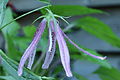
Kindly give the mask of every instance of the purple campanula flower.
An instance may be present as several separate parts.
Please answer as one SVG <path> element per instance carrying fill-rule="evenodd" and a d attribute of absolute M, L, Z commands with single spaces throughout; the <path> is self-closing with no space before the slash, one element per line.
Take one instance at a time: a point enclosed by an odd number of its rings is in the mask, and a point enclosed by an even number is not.
<path fill-rule="evenodd" d="M 53 59 L 55 53 L 56 43 L 57 42 L 59 47 L 60 55 L 62 64 L 67 76 L 70 77 L 72 77 L 72 73 L 70 67 L 70 57 L 68 48 L 65 40 L 64 37 L 72 44 L 78 49 L 84 53 L 95 58 L 103 60 L 107 57 L 104 57 L 96 56 L 88 52 L 81 48 L 77 45 L 71 40 L 69 39 L 67 35 L 65 35 L 63 31 L 61 29 L 58 23 L 57 22 L 56 18 L 55 20 L 51 20 L 47 23 L 49 23 L 48 27 L 49 29 L 49 37 L 48 48 L 46 54 L 46 56 L 44 62 L 42 66 L 43 69 L 45 69 L 49 68 L 49 66 L 51 63 Z M 36 51 L 37 45 L 41 37 L 42 33 L 43 33 L 46 26 L 47 21 L 48 20 L 44 18 L 40 24 L 38 29 L 37 30 L 33 39 L 31 43 L 28 48 L 27 48 L 20 61 L 20 63 L 18 69 L 18 75 L 21 76 L 23 69 L 23 67 L 27 59 L 29 59 L 28 66 L 27 68 L 31 69 L 34 59 Z"/>

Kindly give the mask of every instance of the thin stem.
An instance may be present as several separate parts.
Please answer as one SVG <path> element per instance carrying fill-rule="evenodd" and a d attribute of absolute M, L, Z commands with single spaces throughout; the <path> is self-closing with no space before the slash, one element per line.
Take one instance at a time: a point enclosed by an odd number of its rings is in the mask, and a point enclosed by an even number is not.
<path fill-rule="evenodd" d="M 16 20 L 17 20 L 27 15 L 37 11 L 46 7 L 50 6 L 51 5 L 46 5 L 48 6 L 45 6 L 35 9 L 24 14 L 14 19 L 6 24 L 0 28 L 1 31 L 4 27 L 5 27 L 10 24 Z"/>

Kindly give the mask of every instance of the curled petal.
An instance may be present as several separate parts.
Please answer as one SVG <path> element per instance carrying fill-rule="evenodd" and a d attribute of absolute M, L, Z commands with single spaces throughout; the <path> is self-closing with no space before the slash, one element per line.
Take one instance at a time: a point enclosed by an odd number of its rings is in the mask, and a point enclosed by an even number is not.
<path fill-rule="evenodd" d="M 53 22 L 51 21 L 50 23 L 53 29 L 54 27 L 55 29 L 55 33 L 59 47 L 60 55 L 63 67 L 64 67 L 66 74 L 68 77 L 72 77 L 72 73 L 70 67 L 70 58 L 68 48 L 65 41 L 60 29 L 59 25 L 56 23 L 56 24 Z M 55 27 L 54 25 L 55 24 Z"/>
<path fill-rule="evenodd" d="M 49 45 L 48 50 L 46 54 L 45 60 L 42 66 L 43 69 L 47 69 L 51 63 L 53 59 L 55 53 L 56 43 L 56 39 L 54 31 L 53 33 L 50 27 L 49 29 Z"/>
<path fill-rule="evenodd" d="M 24 53 L 20 61 L 18 69 L 18 75 L 21 76 L 23 71 L 23 67 L 26 61 L 29 57 L 34 51 L 35 50 L 38 43 L 41 37 L 42 33 L 43 33 L 46 26 L 46 19 L 43 19 L 39 26 L 39 27 L 36 32 L 34 37 L 31 43 Z"/>
<path fill-rule="evenodd" d="M 105 55 L 105 57 L 97 56 L 92 54 L 87 51 L 85 51 L 85 50 L 81 48 L 71 40 L 70 41 L 69 37 L 65 34 L 64 33 L 61 29 L 61 31 L 63 34 L 65 38 L 67 38 L 70 43 L 74 45 L 77 49 L 90 56 L 95 58 L 103 60 L 107 58 Z"/>

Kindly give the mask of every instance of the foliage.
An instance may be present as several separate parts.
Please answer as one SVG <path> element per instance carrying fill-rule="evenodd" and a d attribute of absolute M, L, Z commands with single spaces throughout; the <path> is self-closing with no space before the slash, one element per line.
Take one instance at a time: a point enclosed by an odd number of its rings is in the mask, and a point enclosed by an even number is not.
<path fill-rule="evenodd" d="M 18 64 L 17 63 L 6 56 L 5 53 L 3 53 L 3 51 L 0 50 L 0 55 L 2 57 L 2 63 L 1 63 L 5 70 L 8 73 L 8 75 L 11 75 L 15 80 L 26 80 L 27 79 L 27 80 L 31 80 L 32 79 L 32 80 L 42 80 L 42 77 L 41 76 L 38 76 L 33 73 L 30 71 L 26 69 L 24 70 L 24 72 L 22 76 L 19 76 L 17 75 L 17 67 L 18 67 Z M 49 78 L 46 77 L 43 77 L 44 79 L 48 79 L 49 80 Z M 50 79 L 51 79 L 51 78 Z"/>
<path fill-rule="evenodd" d="M 57 80 L 63 79 L 65 77 L 62 71 L 62 68 L 58 60 L 59 54 L 54 55 L 56 56 L 56 57 L 53 63 L 48 70 L 41 70 L 41 66 L 42 60 L 40 60 L 44 58 L 44 54 L 46 51 L 47 46 L 48 42 L 48 34 L 47 29 L 44 33 L 41 40 L 40 41 L 37 51 L 39 53 L 41 52 L 41 54 L 39 54 L 37 54 L 35 61 L 35 66 L 37 63 L 37 67 L 33 66 L 33 70 L 32 68 L 33 71 L 31 71 L 25 68 L 22 76 L 18 76 L 17 74 L 18 62 L 19 61 L 22 54 L 28 46 L 32 39 L 36 30 L 36 27 L 33 25 L 29 25 L 22 28 L 20 26 L 16 21 L 17 20 L 36 11 L 40 10 L 43 14 L 43 15 L 47 13 L 46 8 L 52 11 L 55 15 L 59 16 L 63 19 L 64 17 L 75 16 L 79 16 L 91 14 L 99 14 L 104 13 L 103 11 L 95 9 L 89 8 L 83 6 L 71 5 L 50 5 L 50 0 L 38 0 L 40 1 L 49 4 L 49 5 L 41 7 L 26 13 L 14 19 L 12 13 L 11 9 L 9 8 L 6 9 L 6 5 L 8 1 L 9 0 L 1 0 L 0 3 L 0 30 L 1 30 L 5 40 L 6 49 L 5 47 L 4 51 L 5 49 L 5 54 L 1 49 L 0 51 L 0 55 L 2 59 L 1 65 L 3 69 L 1 69 L 0 78 L 1 79 L 10 80 L 8 79 L 15 80 L 50 80 L 54 79 L 53 76 Z M 72 28 L 75 26 L 79 29 L 81 28 L 90 33 L 103 40 L 104 40 L 114 46 L 119 47 L 120 47 L 119 41 L 120 43 L 120 38 L 116 36 L 116 34 L 112 31 L 110 27 L 94 17 L 87 16 L 77 20 L 69 25 L 74 24 Z M 85 60 L 90 61 L 96 64 L 99 64 L 100 68 L 97 69 L 94 73 L 94 74 L 98 74 L 100 76 L 101 80 L 119 80 L 120 73 L 117 69 L 113 68 L 107 60 L 101 60 L 93 58 L 78 50 L 73 46 L 66 40 L 67 42 L 68 47 L 70 50 L 72 60 Z M 80 45 L 78 46 L 93 54 L 97 56 L 103 56 L 101 55 L 95 51 L 85 48 Z M 74 76 L 79 80 L 88 80 L 88 79 L 81 75 L 76 73 L 74 73 Z M 23 33 L 23 36 L 19 36 L 20 34 L 19 30 L 21 29 Z M 44 77 L 46 76 L 52 76 L 52 77 Z M 41 58 L 42 57 L 39 58 L 40 55 L 43 57 Z M 57 54 L 58 50 L 58 48 L 56 52 Z M 71 28 L 67 29 L 70 30 Z M 34 67 L 36 68 L 35 70 Z"/>
<path fill-rule="evenodd" d="M 53 13 L 58 15 L 65 16 L 72 16 L 83 15 L 97 13 L 105 13 L 101 11 L 96 9 L 88 8 L 83 6 L 75 5 L 53 5 L 49 7 Z"/>
<path fill-rule="evenodd" d="M 0 27 L 2 25 L 4 18 L 4 16 L 6 5 L 8 1 L 9 0 L 0 0 Z"/>
<path fill-rule="evenodd" d="M 101 39 L 106 41 L 112 45 L 118 47 L 120 47 L 119 41 L 120 43 L 120 38 L 115 35 L 115 34 L 109 26 L 105 24 L 101 21 L 95 18 L 87 16 L 87 17 L 82 18 L 76 21 L 76 25 L 81 28 L 90 33 Z"/>
<path fill-rule="evenodd" d="M 99 68 L 99 69 L 94 72 L 94 73 L 98 74 L 101 78 L 103 80 L 119 80 L 120 78 L 119 79 L 120 73 L 120 71 L 114 68 L 110 69 L 102 67 Z"/>

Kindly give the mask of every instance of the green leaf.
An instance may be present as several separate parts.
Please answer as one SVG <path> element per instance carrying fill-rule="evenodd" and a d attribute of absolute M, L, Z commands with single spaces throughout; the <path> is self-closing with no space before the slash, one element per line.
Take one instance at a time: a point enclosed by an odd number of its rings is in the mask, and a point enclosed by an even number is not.
<path fill-rule="evenodd" d="M 96 9 L 88 8 L 83 6 L 75 5 L 54 5 L 50 6 L 51 11 L 55 14 L 62 16 L 72 16 L 83 15 L 95 13 L 104 13 L 101 11 Z"/>
<path fill-rule="evenodd" d="M 50 4 L 50 0 L 38 0 L 44 3 Z"/>
<path fill-rule="evenodd" d="M 18 60 L 20 56 L 20 54 L 16 48 L 14 44 L 13 36 L 14 38 L 17 34 L 20 27 L 18 23 L 14 21 L 13 23 L 7 26 L 3 29 L 2 28 L 2 32 L 4 36 L 6 44 L 7 50 L 6 50 L 8 54 L 7 55 L 11 58 L 15 60 Z M 5 17 L 4 18 L 3 25 L 7 23 L 12 20 L 13 20 L 13 17 L 12 12 L 10 8 L 7 8 L 5 12 Z M 12 49 L 11 47 L 12 45 Z M 16 56 L 16 57 L 15 58 L 15 56 Z"/>
<path fill-rule="evenodd" d="M 0 79 L 9 80 L 16 80 L 11 76 L 0 76 Z"/>
<path fill-rule="evenodd" d="M 7 3 L 8 3 L 8 0 L 0 0 L 0 27 L 1 27 L 4 19 L 4 15 Z"/>
<path fill-rule="evenodd" d="M 4 36 L 6 39 L 7 34 L 9 34 L 11 36 L 16 36 L 16 35 L 18 32 L 19 27 L 20 29 L 20 25 L 16 22 L 14 20 L 12 24 L 8 25 L 3 29 L 2 30 Z M 4 18 L 3 25 L 4 25 L 11 21 L 12 20 L 13 20 L 13 17 L 12 12 L 10 8 L 7 8 L 5 12 L 5 17 Z"/>
<path fill-rule="evenodd" d="M 11 76 L 16 80 L 42 80 L 42 77 L 40 76 L 38 76 L 33 73 L 27 69 L 24 68 L 24 70 L 22 76 L 18 76 L 17 72 L 18 68 L 17 70 L 18 66 L 18 63 L 17 63 L 11 59 L 6 56 L 5 53 L 4 54 L 2 50 L 0 50 L 0 55 L 2 58 L 2 63 L 1 64 L 7 73 Z M 45 78 L 48 79 L 49 77 L 43 77 L 44 80 Z M 50 79 L 51 79 L 52 78 L 50 78 Z"/>
<path fill-rule="evenodd" d="M 27 42 L 26 40 L 26 43 L 29 43 L 32 41 L 32 37 L 33 38 L 36 31 L 36 27 L 34 26 L 27 26 L 23 28 L 23 31 L 25 34 L 24 40 L 25 39 L 29 38 L 29 41 Z M 47 37 L 48 35 L 48 30 L 46 28 L 43 34 L 42 33 L 42 38 L 40 39 L 39 46 L 38 45 L 39 49 L 37 49 L 43 51 L 41 52 L 46 52 L 47 45 L 48 41 Z M 27 44 L 25 45 L 29 46 Z M 21 43 L 21 42 L 20 41 L 20 43 Z"/>
<path fill-rule="evenodd" d="M 94 72 L 94 73 L 98 74 L 102 80 L 120 80 L 120 76 L 119 78 L 120 74 L 120 71 L 119 70 L 114 68 L 110 69 L 102 67 L 101 67 Z"/>
<path fill-rule="evenodd" d="M 74 76 L 79 80 L 88 80 L 88 79 L 76 73 L 73 73 Z"/>
<path fill-rule="evenodd" d="M 103 80 L 115 80 L 113 79 L 112 78 L 102 74 L 99 74 L 100 78 Z"/>
<path fill-rule="evenodd" d="M 14 45 L 17 46 L 18 50 L 22 53 L 24 53 L 25 49 L 30 45 L 28 45 L 32 40 L 32 38 L 26 37 L 14 37 L 12 38 L 14 41 Z"/>
<path fill-rule="evenodd" d="M 40 50 L 44 53 L 46 52 L 48 45 L 48 31 L 49 30 L 45 29 L 43 34 L 42 35 L 41 39 L 39 43 Z"/>
<path fill-rule="evenodd" d="M 11 58 L 11 59 L 18 60 L 20 59 L 21 53 L 17 50 L 19 49 L 16 49 L 13 38 L 11 38 L 13 37 L 8 34 L 7 35 L 7 40 L 6 38 L 7 48 L 7 54 L 8 52 L 7 56 Z M 11 47 L 12 45 L 12 49 Z"/>
<path fill-rule="evenodd" d="M 110 27 L 99 20 L 95 18 L 91 17 L 87 16 L 89 17 L 86 17 L 82 18 L 77 21 L 77 26 L 92 34 L 101 39 L 106 41 L 114 46 L 120 47 L 120 43 L 118 42 L 120 42 L 120 38 L 115 35 L 115 32 L 114 34 Z"/>
<path fill-rule="evenodd" d="M 33 37 L 36 30 L 36 27 L 32 25 L 31 26 L 27 26 L 23 27 L 23 31 L 26 37 Z"/>

